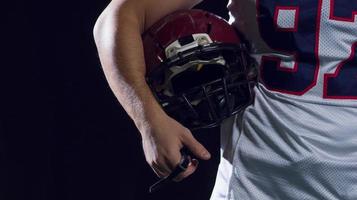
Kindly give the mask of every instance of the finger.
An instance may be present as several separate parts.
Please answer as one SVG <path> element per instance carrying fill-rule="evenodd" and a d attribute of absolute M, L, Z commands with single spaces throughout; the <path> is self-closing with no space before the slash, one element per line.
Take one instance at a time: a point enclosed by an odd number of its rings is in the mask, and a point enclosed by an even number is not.
<path fill-rule="evenodd" d="M 192 160 L 188 167 L 185 171 L 181 173 L 176 177 L 172 180 L 176 182 L 177 182 L 181 181 L 187 177 L 194 173 L 198 166 L 198 160 L 194 159 L 192 159 Z"/>
<path fill-rule="evenodd" d="M 196 156 L 201 159 L 206 160 L 210 159 L 211 156 L 207 149 L 195 139 L 191 133 L 189 134 L 185 134 L 185 137 L 183 141 L 184 145 L 186 145 L 189 150 Z"/>
<path fill-rule="evenodd" d="M 153 167 L 154 166 L 164 173 L 166 174 L 170 174 L 172 170 L 171 169 L 169 165 L 167 163 L 166 159 L 164 160 L 159 162 L 153 163 Z"/>
<path fill-rule="evenodd" d="M 172 172 L 161 167 L 155 163 L 155 164 L 152 165 L 152 168 L 156 175 L 161 178 L 166 177 Z"/>
<path fill-rule="evenodd" d="M 182 156 L 180 152 L 178 151 L 180 150 L 175 150 L 177 151 L 170 151 L 167 156 L 167 159 L 165 159 L 165 166 L 167 167 L 166 170 L 169 170 L 171 172 L 173 170 L 179 165 L 182 158 Z"/>

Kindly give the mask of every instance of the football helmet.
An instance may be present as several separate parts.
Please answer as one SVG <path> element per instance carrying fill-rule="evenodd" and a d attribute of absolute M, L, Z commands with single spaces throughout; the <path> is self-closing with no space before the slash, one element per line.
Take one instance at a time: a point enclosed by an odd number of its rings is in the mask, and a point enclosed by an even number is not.
<path fill-rule="evenodd" d="M 253 59 L 249 55 L 245 44 L 234 28 L 223 19 L 211 13 L 200 10 L 182 10 L 169 15 L 160 20 L 142 34 L 146 66 L 146 80 L 156 98 L 166 113 L 191 130 L 213 127 L 219 125 L 221 121 L 241 111 L 252 102 L 253 96 L 252 88 L 256 81 L 256 72 Z"/>

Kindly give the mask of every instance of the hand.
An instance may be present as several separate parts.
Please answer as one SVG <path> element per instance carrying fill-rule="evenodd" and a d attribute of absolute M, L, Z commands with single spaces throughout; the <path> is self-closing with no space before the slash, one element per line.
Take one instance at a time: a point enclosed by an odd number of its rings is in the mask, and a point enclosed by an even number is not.
<path fill-rule="evenodd" d="M 210 159 L 210 154 L 202 144 L 201 144 L 194 138 L 189 129 L 186 128 L 173 119 L 166 115 L 147 123 L 145 127 L 141 128 L 143 147 L 146 159 L 146 160 L 156 174 L 161 178 L 169 175 L 175 167 L 179 164 L 181 157 L 180 149 L 185 146 L 188 150 L 192 152 L 195 157 L 205 160 Z M 192 158 L 187 170 L 178 175 L 174 180 L 176 181 L 180 181 L 193 173 L 196 169 L 198 164 L 198 160 Z"/>

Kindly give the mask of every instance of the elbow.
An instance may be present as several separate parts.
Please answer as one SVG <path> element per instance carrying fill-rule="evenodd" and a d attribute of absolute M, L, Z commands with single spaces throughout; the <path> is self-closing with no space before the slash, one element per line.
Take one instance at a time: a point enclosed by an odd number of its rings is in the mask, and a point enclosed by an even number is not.
<path fill-rule="evenodd" d="M 142 27 L 142 23 L 141 16 L 139 10 L 132 2 L 125 0 L 118 0 L 116 1 L 112 1 L 109 5 L 101 14 L 98 18 L 94 26 L 92 31 L 93 37 L 97 47 L 107 40 L 111 40 L 118 36 L 119 30 L 119 26 L 127 29 L 138 28 Z"/>
<path fill-rule="evenodd" d="M 112 1 L 103 11 L 97 19 L 93 27 L 92 33 L 93 37 L 94 40 L 97 46 L 100 44 L 105 34 L 109 31 L 113 31 L 113 30 L 108 28 L 112 27 L 114 20 L 115 22 L 115 17 L 117 13 L 114 13 L 118 11 L 118 7 L 120 7 L 120 5 L 116 4 L 115 5 L 113 4 L 119 2 L 117 1 Z"/>
<path fill-rule="evenodd" d="M 97 21 L 94 26 L 92 32 L 93 38 L 96 44 L 97 44 L 98 39 L 99 35 L 99 30 L 98 29 L 100 25 L 99 25 L 98 21 Z"/>
<path fill-rule="evenodd" d="M 98 17 L 97 21 L 96 21 L 92 31 L 93 38 L 96 45 L 98 46 L 99 42 L 103 32 L 103 29 L 105 21 L 104 12 Z"/>

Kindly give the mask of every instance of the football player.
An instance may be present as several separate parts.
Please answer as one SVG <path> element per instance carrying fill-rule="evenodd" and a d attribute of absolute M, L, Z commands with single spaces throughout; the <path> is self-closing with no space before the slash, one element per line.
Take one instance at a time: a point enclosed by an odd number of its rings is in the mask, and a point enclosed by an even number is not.
<path fill-rule="evenodd" d="M 344 0 L 289 1 L 277 0 L 231 0 L 228 6 L 231 16 L 230 23 L 242 33 L 251 45 L 251 55 L 259 65 L 259 82 L 255 89 L 254 103 L 245 109 L 243 113 L 224 122 L 222 126 L 222 157 L 211 199 L 259 200 L 292 199 L 357 199 L 357 59 L 355 55 L 357 40 L 357 25 L 355 17 L 357 10 L 357 2 Z M 145 66 L 142 33 L 163 17 L 178 10 L 193 8 L 200 0 L 113 0 L 99 18 L 94 29 L 94 34 L 104 72 L 115 95 L 133 120 L 141 133 L 146 160 L 159 177 L 167 177 L 181 160 L 180 149 L 185 146 L 199 159 L 210 159 L 210 154 L 202 145 L 195 140 L 189 130 L 165 113 L 152 94 L 145 80 Z M 176 177 L 176 182 L 195 172 L 198 160 L 192 159 L 186 171 Z"/>

